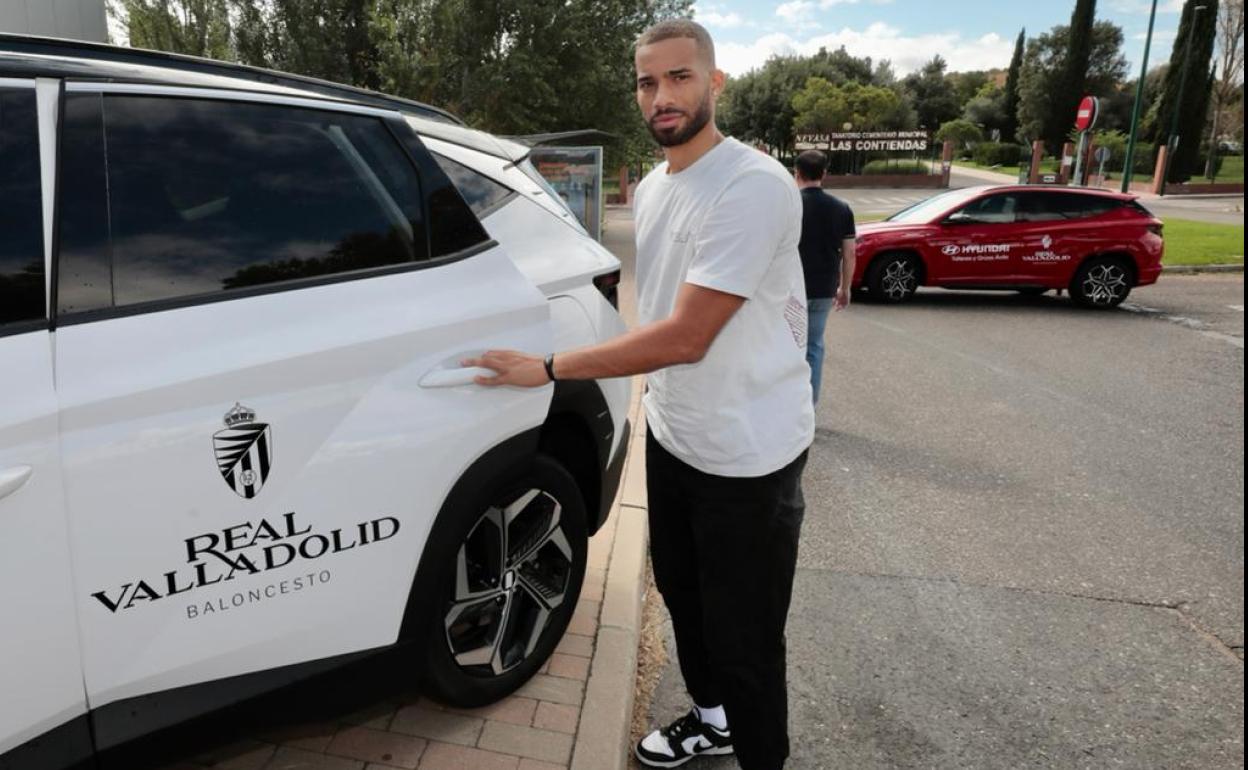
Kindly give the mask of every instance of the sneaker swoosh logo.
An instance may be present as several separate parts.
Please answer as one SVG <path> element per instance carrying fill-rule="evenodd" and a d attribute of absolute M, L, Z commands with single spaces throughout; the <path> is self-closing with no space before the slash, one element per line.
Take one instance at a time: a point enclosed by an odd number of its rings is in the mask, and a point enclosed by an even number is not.
<path fill-rule="evenodd" d="M 712 747 L 712 743 L 702 736 L 692 736 L 683 740 L 681 745 L 686 754 L 695 754 Z"/>

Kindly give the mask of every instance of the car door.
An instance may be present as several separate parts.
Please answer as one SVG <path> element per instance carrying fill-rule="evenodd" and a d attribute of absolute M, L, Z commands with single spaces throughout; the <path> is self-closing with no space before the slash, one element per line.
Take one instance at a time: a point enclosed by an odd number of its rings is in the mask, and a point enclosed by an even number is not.
<path fill-rule="evenodd" d="M 1012 272 L 1018 244 L 1013 232 L 1018 194 L 1011 192 L 1003 192 L 977 198 L 944 218 L 931 242 L 932 258 L 937 266 L 936 270 L 929 270 L 929 275 L 937 276 L 935 283 L 961 285 L 977 284 L 996 285 L 1008 281 Z"/>
<path fill-rule="evenodd" d="M 51 175 L 57 88 L 53 83 L 38 87 L 34 80 L 0 79 L 0 404 L 0 616 L 0 767 L 68 766 L 91 753 L 73 598 L 72 573 L 57 434 L 57 405 L 54 387 L 52 343 L 46 311 L 51 214 Z M 49 186 L 46 209 L 41 186 Z M 48 127 L 41 143 L 39 124 Z"/>
<path fill-rule="evenodd" d="M 78 181 L 61 200 L 57 359 L 66 477 L 88 693 L 103 746 L 162 725 L 168 714 L 143 710 L 138 696 L 387 645 L 396 639 L 414 573 L 434 516 L 451 485 L 472 461 L 505 439 L 542 424 L 552 389 L 481 389 L 457 362 L 485 348 L 550 349 L 548 304 L 483 230 L 460 196 L 397 115 L 315 101 L 196 90 L 71 82 L 66 99 L 63 173 Z"/>
<path fill-rule="evenodd" d="M 1018 255 L 1018 283 L 1048 286 L 1054 288 L 1065 287 L 1073 267 L 1087 250 L 1084 245 L 1092 233 L 1086 219 L 1098 210 L 1099 199 L 1080 194 L 1058 191 L 1039 190 L 1020 194 L 1019 199 L 1017 234 L 1020 244 Z"/>

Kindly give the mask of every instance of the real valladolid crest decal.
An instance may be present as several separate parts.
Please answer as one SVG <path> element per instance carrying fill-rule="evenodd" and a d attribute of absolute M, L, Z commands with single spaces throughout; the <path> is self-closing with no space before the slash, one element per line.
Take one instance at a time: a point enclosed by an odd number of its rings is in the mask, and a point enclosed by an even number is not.
<path fill-rule="evenodd" d="M 226 483 L 240 496 L 250 499 L 257 495 L 267 479 L 272 465 L 272 436 L 269 424 L 256 422 L 256 411 L 237 403 L 224 416 L 225 429 L 214 434 L 213 442 L 216 459 L 220 472 Z"/>
<path fill-rule="evenodd" d="M 91 593 L 109 613 L 113 614 L 167 598 L 238 580 L 238 587 L 229 596 L 220 594 L 185 605 L 186 619 L 194 619 L 277 598 L 330 582 L 331 570 L 309 564 L 338 554 L 389 540 L 399 533 L 401 521 L 393 516 L 383 516 L 325 530 L 299 520 L 294 510 L 277 517 L 263 516 L 183 539 L 184 563 L 155 577 L 131 579 L 114 588 Z M 245 499 L 255 498 L 267 479 L 272 465 L 272 438 L 269 424 L 256 422 L 255 411 L 236 402 L 223 419 L 227 428 L 214 434 L 213 442 L 219 471 L 228 486 Z M 283 572 L 265 583 L 247 579 L 278 570 Z M 340 513 L 334 523 L 343 521 Z"/>

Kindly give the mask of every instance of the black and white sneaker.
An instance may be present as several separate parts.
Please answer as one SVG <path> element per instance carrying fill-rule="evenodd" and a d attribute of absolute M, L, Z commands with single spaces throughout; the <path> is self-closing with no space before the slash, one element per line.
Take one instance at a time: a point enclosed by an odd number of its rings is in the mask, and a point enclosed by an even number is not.
<path fill-rule="evenodd" d="M 733 753 L 730 730 L 719 729 L 702 721 L 695 709 L 666 727 L 652 732 L 643 738 L 636 746 L 635 753 L 638 760 L 647 766 L 666 768 L 677 767 L 700 755 L 725 755 Z"/>

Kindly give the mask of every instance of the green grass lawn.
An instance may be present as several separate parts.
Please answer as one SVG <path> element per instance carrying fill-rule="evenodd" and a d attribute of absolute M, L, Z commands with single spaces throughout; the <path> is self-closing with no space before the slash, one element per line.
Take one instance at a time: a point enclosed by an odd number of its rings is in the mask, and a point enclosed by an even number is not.
<path fill-rule="evenodd" d="M 1181 219 L 1165 219 L 1164 224 L 1165 252 L 1163 264 L 1170 265 L 1242 264 L 1244 259 L 1244 226 L 1201 222 Z"/>
<path fill-rule="evenodd" d="M 1244 183 L 1244 156 L 1225 156 L 1214 183 Z M 1020 170 L 1018 165 L 991 167 L 970 161 L 956 160 L 953 165 L 971 168 L 988 170 L 1017 177 Z M 1046 158 L 1041 161 L 1041 172 L 1054 173 L 1058 171 L 1058 160 L 1054 158 Z M 1133 182 L 1148 183 L 1152 181 L 1152 173 L 1133 173 L 1132 178 Z M 1113 180 L 1121 179 L 1122 169 L 1107 166 L 1106 173 Z M 1202 172 L 1189 181 L 1193 184 L 1207 183 L 1211 180 L 1205 179 Z M 1094 163 L 1093 172 L 1098 167 Z"/>

